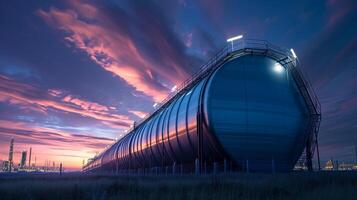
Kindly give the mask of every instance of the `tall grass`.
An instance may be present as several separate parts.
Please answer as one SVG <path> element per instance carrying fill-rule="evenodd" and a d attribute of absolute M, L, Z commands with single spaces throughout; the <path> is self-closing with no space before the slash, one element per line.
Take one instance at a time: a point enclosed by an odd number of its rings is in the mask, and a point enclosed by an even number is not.
<path fill-rule="evenodd" d="M 175 176 L 124 176 L 65 174 L 61 176 L 57 175 L 22 175 L 0 176 L 0 199 L 62 199 L 66 200 L 71 199 L 143 199 L 147 200 L 168 199 L 260 199 L 312 199 L 316 200 L 321 199 L 357 199 L 357 173 L 349 172 L 322 172 L 318 173 L 301 173 L 279 174 L 272 175 L 268 174 L 242 174 L 210 176 L 195 176 L 191 175 Z"/>

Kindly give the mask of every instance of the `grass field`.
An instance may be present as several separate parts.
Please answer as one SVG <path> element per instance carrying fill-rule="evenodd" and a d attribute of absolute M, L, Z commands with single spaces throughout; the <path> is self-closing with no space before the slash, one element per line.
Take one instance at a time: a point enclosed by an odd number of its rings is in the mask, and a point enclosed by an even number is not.
<path fill-rule="evenodd" d="M 61 176 L 53 174 L 28 174 L 18 175 L 0 174 L 0 200 L 13 199 L 19 200 L 24 199 L 61 199 L 65 200 L 74 199 L 143 199 L 147 200 L 166 199 L 277 199 L 312 199 L 316 200 L 321 199 L 325 200 L 330 199 L 357 199 L 357 172 L 326 172 L 314 173 L 298 172 L 300 173 L 280 174 L 236 174 L 228 176 L 221 175 L 215 176 L 195 176 L 191 175 L 177 176 L 119 176 L 97 175 L 65 174 Z"/>

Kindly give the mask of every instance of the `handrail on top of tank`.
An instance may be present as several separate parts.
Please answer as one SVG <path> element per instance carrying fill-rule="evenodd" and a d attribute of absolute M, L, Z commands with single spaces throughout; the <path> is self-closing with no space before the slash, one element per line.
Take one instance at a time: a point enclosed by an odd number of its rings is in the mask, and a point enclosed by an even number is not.
<path fill-rule="evenodd" d="M 289 59 L 289 61 L 297 63 L 298 59 L 294 57 L 291 51 L 272 44 L 266 40 L 252 39 L 240 39 L 228 44 L 220 50 L 211 58 L 197 70 L 194 74 L 184 81 L 177 87 L 175 91 L 168 94 L 168 96 L 159 103 L 156 103 L 160 106 L 151 112 L 144 118 L 136 122 L 137 125 L 130 128 L 131 129 L 126 130 L 126 134 L 120 139 L 124 138 L 125 136 L 129 134 L 143 123 L 151 118 L 156 113 L 160 111 L 166 107 L 168 103 L 174 100 L 176 95 L 177 96 L 186 90 L 192 84 L 197 80 L 201 80 L 202 76 L 205 76 L 207 72 L 213 68 L 220 60 L 224 58 L 231 53 L 241 51 L 244 53 L 250 52 L 247 50 L 267 50 L 265 51 L 271 50 L 273 53 L 281 55 L 281 59 Z M 320 104 L 316 96 L 315 92 L 308 81 L 302 77 L 302 81 L 303 81 L 307 89 L 309 94 L 312 95 L 311 100 L 318 112 L 320 112 Z M 92 162 L 96 159 L 103 154 L 98 154 L 100 155 L 95 156 Z M 86 163 L 87 166 L 92 163 Z M 296 66 L 296 64 L 293 65 Z"/>

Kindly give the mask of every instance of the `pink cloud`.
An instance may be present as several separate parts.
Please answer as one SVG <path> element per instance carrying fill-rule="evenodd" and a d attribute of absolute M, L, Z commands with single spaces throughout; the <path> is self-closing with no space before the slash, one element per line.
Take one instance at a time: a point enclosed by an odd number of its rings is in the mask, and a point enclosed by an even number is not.
<path fill-rule="evenodd" d="M 135 115 L 140 118 L 146 118 L 144 117 L 148 116 L 149 113 L 141 111 L 135 110 L 130 110 L 129 112 Z"/>
<path fill-rule="evenodd" d="M 68 102 L 76 105 L 85 110 L 89 110 L 101 112 L 102 111 L 108 111 L 110 108 L 106 106 L 104 106 L 94 102 L 85 101 L 68 95 L 64 98 L 63 99 L 64 102 Z"/>
<path fill-rule="evenodd" d="M 44 19 L 49 24 L 67 33 L 65 40 L 74 45 L 88 54 L 89 58 L 100 66 L 105 70 L 123 79 L 136 90 L 150 96 L 155 101 L 159 101 L 166 97 L 168 89 L 154 79 L 153 73 L 157 74 L 174 84 L 178 84 L 186 78 L 187 74 L 175 60 L 174 56 L 168 56 L 163 59 L 166 66 L 158 67 L 142 54 L 135 45 L 133 39 L 124 31 L 120 27 L 118 28 L 114 21 L 103 12 L 90 4 L 83 3 L 75 1 L 70 4 L 71 8 L 66 10 L 60 10 L 52 7 L 49 11 L 39 10 L 38 15 Z M 162 40 L 159 45 L 161 48 L 160 50 L 163 55 L 174 55 L 171 45 L 166 40 Z M 161 32 L 157 31 L 152 36 L 160 36 Z"/>
<path fill-rule="evenodd" d="M 55 89 L 49 89 L 48 92 L 50 95 L 57 97 L 61 96 L 63 92 L 61 90 Z"/>
<path fill-rule="evenodd" d="M 33 94 L 37 94 L 42 92 L 39 88 L 29 85 L 17 82 L 4 76 L 0 76 L 0 102 L 6 102 L 10 104 L 15 105 L 22 106 L 23 109 L 27 109 L 43 113 L 47 113 L 47 110 L 50 108 L 54 109 L 58 111 L 71 113 L 81 115 L 79 116 L 88 117 L 97 120 L 103 124 L 112 128 L 127 128 L 132 124 L 132 120 L 128 116 L 117 114 L 115 109 L 112 107 L 99 104 L 98 103 L 85 100 L 69 95 L 66 96 L 62 99 L 57 96 L 53 96 L 53 92 L 49 91 L 48 93 L 41 97 L 34 97 Z"/>

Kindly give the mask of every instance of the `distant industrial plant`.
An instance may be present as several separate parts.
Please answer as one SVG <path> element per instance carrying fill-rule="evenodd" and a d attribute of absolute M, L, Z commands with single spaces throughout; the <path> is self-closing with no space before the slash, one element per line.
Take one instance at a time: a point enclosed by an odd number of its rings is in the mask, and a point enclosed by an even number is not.
<path fill-rule="evenodd" d="M 1 169 L 0 167 L 0 172 L 9 172 L 7 173 L 16 172 L 62 172 L 63 170 L 62 163 L 57 163 L 53 161 L 47 161 L 42 165 L 38 165 L 36 162 L 36 155 L 34 161 L 30 160 L 32 159 L 32 147 L 30 147 L 28 155 L 26 150 L 21 151 L 21 158 L 17 165 L 16 163 L 15 165 L 14 156 L 14 152 L 15 140 L 11 138 L 9 149 L 9 153 L 8 160 L 3 160 L 1 164 L 0 162 Z"/>

